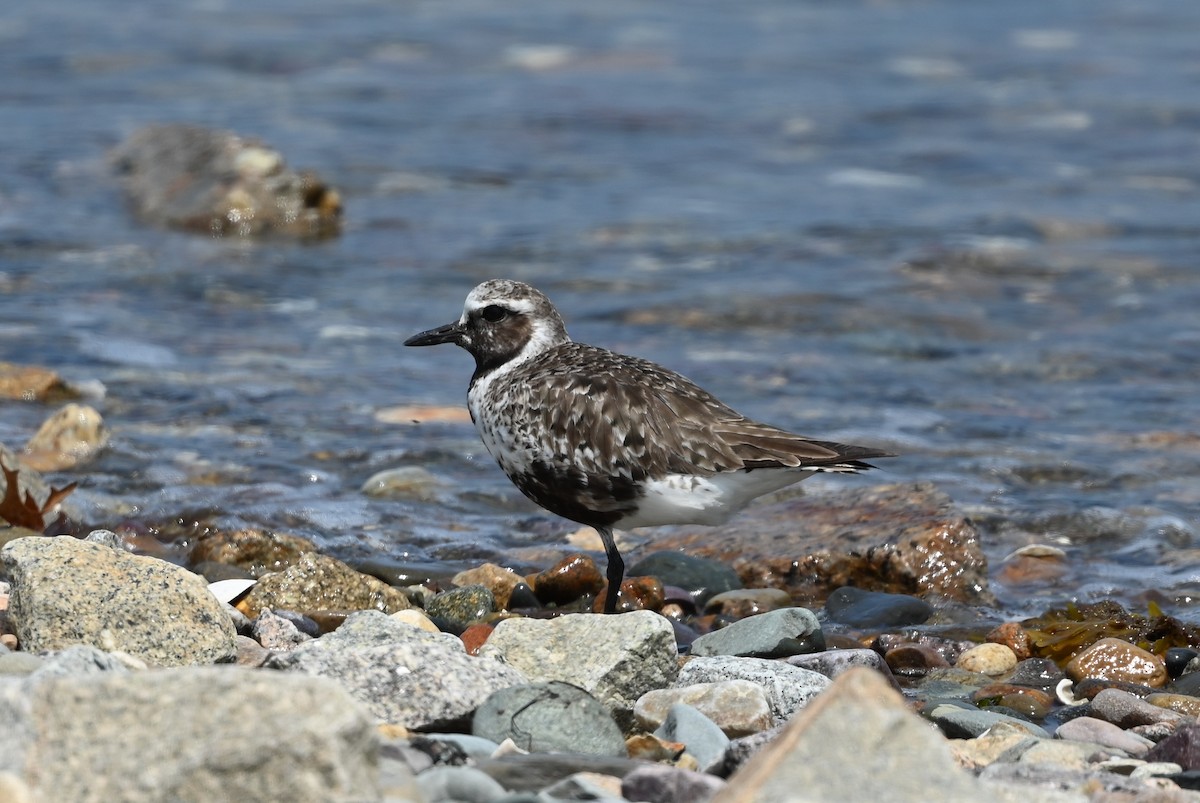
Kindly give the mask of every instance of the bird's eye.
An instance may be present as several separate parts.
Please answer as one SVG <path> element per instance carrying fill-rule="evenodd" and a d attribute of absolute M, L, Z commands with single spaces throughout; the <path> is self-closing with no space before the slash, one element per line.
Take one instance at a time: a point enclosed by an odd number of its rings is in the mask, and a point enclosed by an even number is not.
<path fill-rule="evenodd" d="M 481 310 L 481 317 L 486 321 L 492 323 L 496 323 L 505 319 L 509 314 L 509 310 L 499 305 L 489 305 Z"/>

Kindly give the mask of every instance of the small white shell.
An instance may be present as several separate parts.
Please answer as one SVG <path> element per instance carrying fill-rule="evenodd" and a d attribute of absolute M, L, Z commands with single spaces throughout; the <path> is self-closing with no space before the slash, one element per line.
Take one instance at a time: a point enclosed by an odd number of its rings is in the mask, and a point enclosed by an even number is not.
<path fill-rule="evenodd" d="M 209 583 L 208 588 L 219 601 L 232 604 L 242 597 L 258 581 L 251 579 L 229 579 Z"/>
<path fill-rule="evenodd" d="M 1064 678 L 1056 685 L 1056 695 L 1059 701 L 1068 706 L 1078 706 L 1087 704 L 1088 700 L 1084 699 L 1077 699 L 1073 692 L 1073 684 L 1070 679 Z"/>

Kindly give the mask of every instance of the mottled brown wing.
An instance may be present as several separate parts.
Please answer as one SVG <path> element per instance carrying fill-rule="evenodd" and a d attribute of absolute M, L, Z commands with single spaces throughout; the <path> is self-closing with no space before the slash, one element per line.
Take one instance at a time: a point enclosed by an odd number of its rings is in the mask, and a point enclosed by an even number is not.
<path fill-rule="evenodd" d="M 540 411 L 544 433 L 550 434 L 555 446 L 555 462 L 580 469 L 587 475 L 625 476 L 634 480 L 671 473 L 707 475 L 740 469 L 850 464 L 862 458 L 884 456 L 883 452 L 813 440 L 748 420 L 682 376 L 647 361 L 626 357 L 575 342 L 553 349 L 522 377 L 534 394 L 546 393 Z"/>

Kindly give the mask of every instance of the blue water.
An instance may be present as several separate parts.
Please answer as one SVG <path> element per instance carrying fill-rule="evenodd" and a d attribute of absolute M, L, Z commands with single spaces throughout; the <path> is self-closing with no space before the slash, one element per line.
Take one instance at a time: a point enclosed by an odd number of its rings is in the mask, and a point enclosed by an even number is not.
<path fill-rule="evenodd" d="M 51 480 L 80 479 L 75 509 L 91 525 L 265 525 L 311 536 L 337 555 L 450 567 L 535 553 L 573 528 L 528 506 L 495 468 L 468 425 L 380 423 L 376 412 L 404 404 L 462 405 L 471 360 L 454 349 L 403 350 L 406 335 L 453 319 L 476 281 L 500 275 L 532 282 L 553 296 L 576 338 L 652 358 L 684 372 L 745 413 L 810 434 L 893 448 L 887 480 L 932 480 L 980 522 L 992 561 L 1029 542 L 1066 548 L 1073 571 L 1047 598 L 1139 597 L 1155 589 L 1185 615 L 1199 586 L 1194 569 L 1200 505 L 1200 248 L 1200 5 L 1169 0 L 840 2 L 349 2 L 330 4 L 62 0 L 8 4 L 0 27 L 0 359 L 41 364 L 107 388 L 99 406 L 115 438 L 99 461 Z M 260 137 L 339 188 L 347 205 L 343 236 L 317 245 L 233 242 L 155 231 L 130 219 L 105 154 L 144 123 L 198 123 Z M 442 481 L 432 499 L 368 499 L 358 488 L 375 470 L 423 465 Z M 0 405 L 0 441 L 19 447 L 50 410 L 34 405 Z"/>

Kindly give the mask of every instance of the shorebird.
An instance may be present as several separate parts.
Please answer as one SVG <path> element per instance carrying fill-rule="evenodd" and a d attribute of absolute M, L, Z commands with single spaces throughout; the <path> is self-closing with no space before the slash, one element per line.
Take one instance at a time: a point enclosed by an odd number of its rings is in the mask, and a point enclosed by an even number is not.
<path fill-rule="evenodd" d="M 625 566 L 614 541 L 613 528 L 679 524 L 718 525 L 756 498 L 822 472 L 850 474 L 873 468 L 865 459 L 894 456 L 878 449 L 809 438 L 746 418 L 683 376 L 652 362 L 571 341 L 560 314 L 544 294 L 526 283 L 494 279 L 477 285 L 468 295 L 460 319 L 406 339 L 405 346 L 458 345 L 473 355 L 476 366 L 467 391 L 470 415 L 485 446 L 517 488 L 538 505 L 562 517 L 597 529 L 608 560 L 604 613 L 615 613 Z"/>

